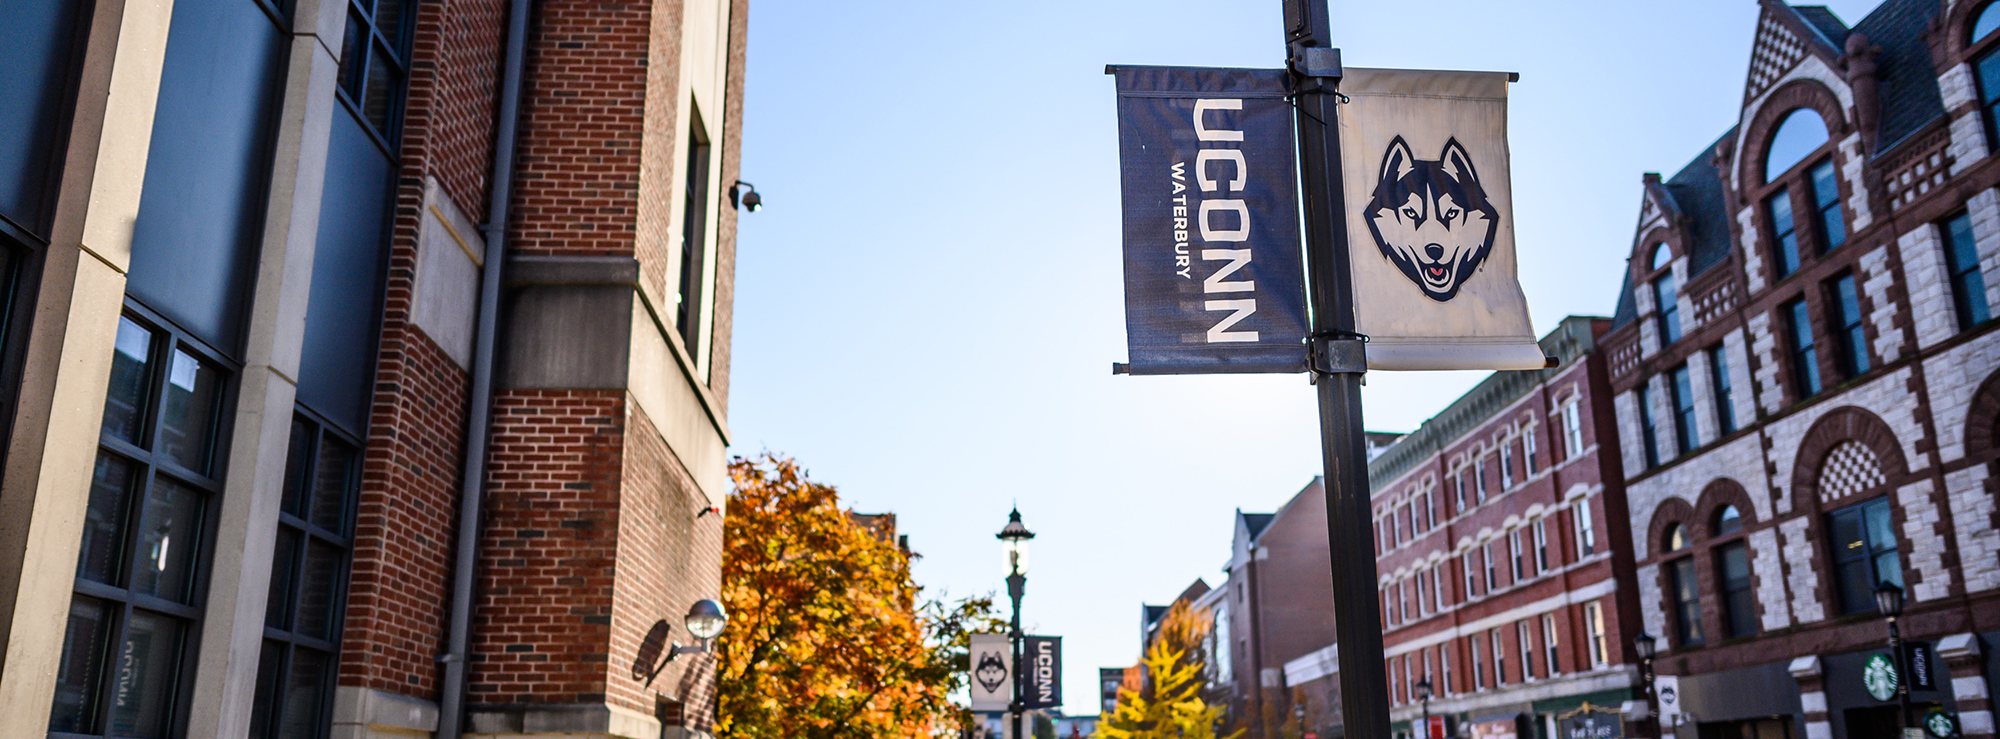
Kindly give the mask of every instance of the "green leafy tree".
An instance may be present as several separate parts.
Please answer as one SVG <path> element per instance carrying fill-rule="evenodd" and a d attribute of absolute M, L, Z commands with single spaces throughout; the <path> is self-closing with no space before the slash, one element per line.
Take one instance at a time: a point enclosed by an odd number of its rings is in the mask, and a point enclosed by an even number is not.
<path fill-rule="evenodd" d="M 1199 644 L 1211 626 L 1208 617 L 1177 602 L 1171 607 L 1141 662 L 1147 677 L 1138 689 L 1121 686 L 1114 711 L 1100 721 L 1095 736 L 1105 739 L 1236 739 L 1245 733 L 1240 730 L 1219 738 L 1216 730 L 1223 717 L 1223 706 L 1209 704 L 1202 698 L 1207 689 L 1206 666 Z"/>

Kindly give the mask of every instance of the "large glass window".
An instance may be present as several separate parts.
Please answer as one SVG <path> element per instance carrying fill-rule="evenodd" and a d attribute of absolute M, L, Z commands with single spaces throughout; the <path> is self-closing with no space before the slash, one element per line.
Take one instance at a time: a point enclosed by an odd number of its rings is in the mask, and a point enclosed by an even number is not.
<path fill-rule="evenodd" d="M 1715 556 L 1721 590 L 1724 622 L 1728 637 L 1737 637 L 1756 633 L 1757 628 L 1755 595 L 1752 591 L 1752 581 L 1747 543 L 1738 540 L 1718 547 L 1715 551 Z"/>
<path fill-rule="evenodd" d="M 1790 112 L 1777 128 L 1766 155 L 1764 176 L 1766 182 L 1773 180 L 1790 170 L 1815 152 L 1829 140 L 1829 133 L 1824 121 L 1814 109 L 1800 108 Z"/>
<path fill-rule="evenodd" d="M 1823 389 L 1819 369 L 1816 348 L 1806 301 L 1802 299 L 1795 299 L 1780 309 L 1792 339 L 1792 367 L 1800 398 L 1818 394 Z"/>
<path fill-rule="evenodd" d="M 1653 281 L 1657 304 L 1657 321 L 1662 346 L 1678 341 L 1682 334 L 1682 329 L 1678 311 L 1677 288 L 1674 276 L 1670 271 L 1662 274 Z"/>
<path fill-rule="evenodd" d="M 1867 372 L 1870 367 L 1862 310 L 1859 301 L 1855 276 L 1851 272 L 1834 279 L 1828 288 L 1833 309 L 1834 334 L 1838 345 L 1837 355 L 1841 371 L 1850 378 Z"/>
<path fill-rule="evenodd" d="M 1674 411 L 1674 427 L 1678 454 L 1686 454 L 1697 446 L 1697 429 L 1695 415 L 1695 403 L 1691 379 L 1691 371 L 1685 363 L 1670 371 L 1670 387 Z"/>
<path fill-rule="evenodd" d="M 1790 275 L 1800 267 L 1800 254 L 1790 195 L 1786 190 L 1780 189 L 1767 199 L 1767 211 L 1772 224 L 1777 272 L 1778 277 Z"/>
<path fill-rule="evenodd" d="M 1846 233 L 1833 162 L 1829 159 L 1813 167 L 1810 173 L 1810 183 L 1825 249 L 1831 250 L 1844 244 Z"/>
<path fill-rule="evenodd" d="M 1642 454 L 1645 465 L 1649 469 L 1660 464 L 1657 441 L 1657 432 L 1652 410 L 1650 386 L 1642 383 L 1637 389 L 1638 410 L 1642 433 Z"/>
<path fill-rule="evenodd" d="M 87 502 L 73 595 L 49 724 L 50 733 L 154 739 L 174 736 L 184 724 L 192 662 L 186 648 L 198 630 L 215 498 L 220 488 L 226 370 L 205 349 L 147 316 L 128 314 L 119 321 L 97 456 Z"/>
<path fill-rule="evenodd" d="M 400 129 L 404 84 L 407 75 L 406 46 L 409 26 L 416 10 L 417 0 L 351 0 L 339 71 L 341 92 L 347 101 L 385 142 L 393 144 Z"/>
<path fill-rule="evenodd" d="M 699 110 L 691 112 L 690 120 L 686 183 L 684 190 L 680 274 L 676 319 L 677 329 L 691 358 L 698 357 L 701 329 L 699 319 L 702 312 L 708 212 L 707 204 L 709 184 L 709 140 Z"/>
<path fill-rule="evenodd" d="M 1991 312 L 1968 212 L 1950 219 L 1942 230 L 1944 234 L 1947 268 L 1960 330 L 1964 330 L 1991 319 Z M 1985 16 L 2000 17 L 1989 5 Z"/>
<path fill-rule="evenodd" d="M 1829 516 L 1830 540 L 1837 584 L 1843 613 L 1861 613 L 1876 609 L 1872 593 L 1880 583 L 1887 582 L 1900 587 L 1904 586 L 1898 548 L 1888 498 L 1877 499 L 1835 511 Z"/>
<path fill-rule="evenodd" d="M 293 421 L 285 486 L 281 506 L 252 725 L 249 738 L 320 739 L 327 730 L 343 612 L 354 501 L 359 481 L 360 448 L 303 414 Z"/>
<path fill-rule="evenodd" d="M 1727 356 L 1723 345 L 1718 344 L 1707 349 L 1715 407 L 1715 411 L 1719 427 L 1719 436 L 1732 433 L 1738 428 L 1733 405 L 1733 389 L 1731 383 Z"/>

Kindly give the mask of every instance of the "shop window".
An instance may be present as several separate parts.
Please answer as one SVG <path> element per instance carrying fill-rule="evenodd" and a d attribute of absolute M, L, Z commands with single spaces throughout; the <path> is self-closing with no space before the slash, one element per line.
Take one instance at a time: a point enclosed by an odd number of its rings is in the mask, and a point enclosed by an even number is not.
<path fill-rule="evenodd" d="M 97 455 L 87 501 L 73 594 L 48 728 L 51 733 L 98 736 L 167 737 L 184 731 L 193 660 L 189 648 L 200 627 L 204 591 L 225 440 L 224 403 L 230 374 L 212 352 L 135 307 L 119 321 Z"/>
<path fill-rule="evenodd" d="M 1962 213 L 1948 221 L 1941 230 L 1944 236 L 1947 267 L 1959 329 L 1963 331 L 1991 319 L 1991 313 L 1974 237 L 1971 228 L 1969 213 Z M 1982 19 L 1988 16 L 2000 16 L 1990 5 Z"/>
<path fill-rule="evenodd" d="M 1733 389 L 1731 383 L 1727 356 L 1723 345 L 1718 344 L 1706 350 L 1709 363 L 1716 415 L 1719 427 L 1719 436 L 1731 433 L 1738 429 L 1733 406 Z"/>
<path fill-rule="evenodd" d="M 1835 576 L 1842 612 L 1847 614 L 1869 612 L 1876 608 L 1872 594 L 1878 585 L 1884 582 L 1904 587 L 1901 564 L 1888 498 L 1877 499 L 1835 511 L 1829 515 L 1830 542 Z"/>
<path fill-rule="evenodd" d="M 349 564 L 353 510 L 359 484 L 360 446 L 303 414 L 293 421 L 265 623 L 265 632 L 249 738 L 322 739 L 331 724 L 324 718 L 331 707 Z"/>
<path fill-rule="evenodd" d="M 1837 346 L 1838 365 L 1845 376 L 1852 377 L 1868 372 L 1870 366 L 1862 310 L 1859 302 L 1855 276 L 1851 272 L 1839 276 L 1829 284 L 1828 289 L 1833 311 L 1833 330 Z"/>
<path fill-rule="evenodd" d="M 1815 340 L 1812 330 L 1806 301 L 1802 298 L 1786 303 L 1780 311 L 1791 337 L 1791 363 L 1799 398 L 1805 398 L 1818 394 L 1823 388 L 1820 375 Z"/>

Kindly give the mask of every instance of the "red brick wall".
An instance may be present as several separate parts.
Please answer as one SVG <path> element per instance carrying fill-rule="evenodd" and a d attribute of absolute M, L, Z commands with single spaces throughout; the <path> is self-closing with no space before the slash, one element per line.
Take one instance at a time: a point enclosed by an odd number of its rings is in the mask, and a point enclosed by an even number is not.
<path fill-rule="evenodd" d="M 516 198 L 514 251 L 523 255 L 634 256 L 651 3 L 589 0 L 547 0 L 537 13 L 524 100 Z"/>
<path fill-rule="evenodd" d="M 435 177 L 468 218 L 483 220 L 505 0 L 444 0 L 420 4 L 414 32 L 398 187 L 383 308 L 374 400 L 371 409 L 340 676 L 340 683 L 435 699 L 439 674 L 436 656 L 443 652 L 454 548 L 469 377 L 424 333 L 409 323 L 424 177 Z"/>
<path fill-rule="evenodd" d="M 470 704 L 599 702 L 605 700 L 607 666 L 618 661 L 607 651 L 611 633 L 626 404 L 622 390 L 507 390 L 496 393 L 482 541 L 469 673 Z"/>
<path fill-rule="evenodd" d="M 682 719 L 690 727 L 706 730 L 713 722 L 713 660 L 704 656 L 682 656 L 649 686 L 631 676 L 632 657 L 653 622 L 664 619 L 674 627 L 673 640 L 684 644 L 693 642 L 681 620 L 694 600 L 717 597 L 720 586 L 722 515 L 702 513 L 709 503 L 637 402 L 628 404 L 624 486 L 618 527 L 616 601 L 613 605 L 609 683 L 611 702 L 650 713 L 655 705 L 655 694 L 687 706 Z"/>

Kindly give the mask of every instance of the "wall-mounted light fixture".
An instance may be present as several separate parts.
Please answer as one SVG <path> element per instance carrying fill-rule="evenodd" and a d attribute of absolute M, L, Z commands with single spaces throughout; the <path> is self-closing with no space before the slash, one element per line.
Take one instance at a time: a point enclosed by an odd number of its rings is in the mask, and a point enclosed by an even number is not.
<path fill-rule="evenodd" d="M 729 188 L 729 196 L 733 207 L 744 208 L 751 212 L 757 212 L 761 207 L 761 197 L 752 184 L 745 181 L 739 180 Z"/>

